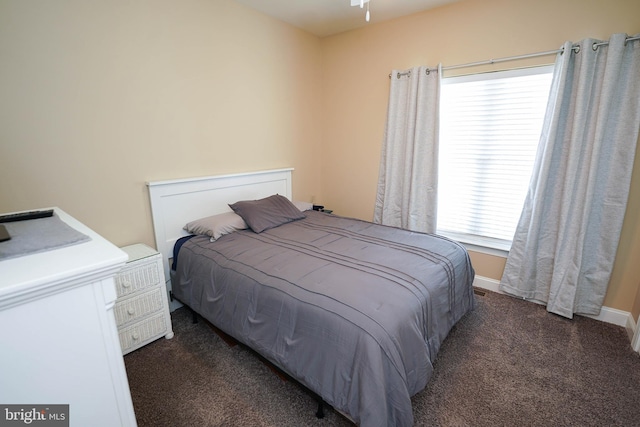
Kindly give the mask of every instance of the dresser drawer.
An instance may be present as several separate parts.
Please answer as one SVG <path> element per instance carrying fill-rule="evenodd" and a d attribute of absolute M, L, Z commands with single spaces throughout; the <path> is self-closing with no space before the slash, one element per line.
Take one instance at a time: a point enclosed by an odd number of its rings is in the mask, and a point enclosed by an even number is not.
<path fill-rule="evenodd" d="M 143 320 L 131 326 L 120 329 L 119 336 L 121 347 L 124 354 L 143 345 L 163 335 L 167 332 L 167 325 L 165 319 L 165 314 L 163 312 Z"/>
<path fill-rule="evenodd" d="M 119 327 L 136 320 L 144 317 L 152 313 L 160 311 L 163 309 L 163 300 L 162 295 L 163 289 L 158 286 L 155 290 L 117 302 L 114 309 L 117 326 Z"/>
<path fill-rule="evenodd" d="M 152 287 L 160 282 L 160 276 L 157 262 L 153 261 L 150 262 L 138 264 L 131 268 L 126 268 L 119 274 L 115 277 L 116 287 L 118 297 L 122 297 L 128 295 L 140 290 Z"/>

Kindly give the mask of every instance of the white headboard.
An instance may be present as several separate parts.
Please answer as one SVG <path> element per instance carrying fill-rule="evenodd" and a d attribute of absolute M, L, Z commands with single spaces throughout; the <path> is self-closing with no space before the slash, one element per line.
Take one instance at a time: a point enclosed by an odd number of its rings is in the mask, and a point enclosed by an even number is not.
<path fill-rule="evenodd" d="M 166 280 L 170 279 L 170 266 L 169 261 L 173 254 L 173 248 L 176 240 L 188 234 L 183 229 L 184 225 L 191 221 L 208 216 L 231 211 L 228 204 L 243 200 L 254 200 L 277 194 L 285 196 L 291 200 L 292 196 L 291 176 L 293 168 L 235 174 L 164 181 L 148 182 L 152 216 L 156 243 L 158 251 L 162 253 Z"/>

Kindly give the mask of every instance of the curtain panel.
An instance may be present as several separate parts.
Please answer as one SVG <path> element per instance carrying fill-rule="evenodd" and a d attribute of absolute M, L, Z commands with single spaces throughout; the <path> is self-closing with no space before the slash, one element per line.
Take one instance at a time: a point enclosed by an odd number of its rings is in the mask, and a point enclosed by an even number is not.
<path fill-rule="evenodd" d="M 437 197 L 437 182 L 439 102 L 441 68 L 430 70 L 426 67 L 415 67 L 410 70 L 404 71 L 394 70 L 391 75 L 389 102 L 385 132 L 382 149 L 374 217 L 375 223 L 399 227 L 415 231 L 434 233 L 436 229 Z"/>
<path fill-rule="evenodd" d="M 615 258 L 628 198 L 632 170 L 640 126 L 640 41 L 626 41 L 626 34 L 614 34 L 608 44 L 587 38 L 576 45 L 567 42 L 557 58 L 549 102 L 530 186 L 499 288 L 509 294 L 546 303 L 548 311 L 570 318 L 575 314 L 598 315 L 602 306 Z"/>

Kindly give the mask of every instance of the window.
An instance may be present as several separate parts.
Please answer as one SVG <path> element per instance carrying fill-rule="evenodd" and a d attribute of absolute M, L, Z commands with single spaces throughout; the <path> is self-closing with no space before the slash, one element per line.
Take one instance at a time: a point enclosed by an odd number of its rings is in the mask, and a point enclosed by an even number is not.
<path fill-rule="evenodd" d="M 438 212 L 438 233 L 468 244 L 504 250 L 509 250 L 526 195 L 544 118 L 552 76 L 552 66 L 541 67 L 447 78 L 442 79 L 440 122 Z"/>

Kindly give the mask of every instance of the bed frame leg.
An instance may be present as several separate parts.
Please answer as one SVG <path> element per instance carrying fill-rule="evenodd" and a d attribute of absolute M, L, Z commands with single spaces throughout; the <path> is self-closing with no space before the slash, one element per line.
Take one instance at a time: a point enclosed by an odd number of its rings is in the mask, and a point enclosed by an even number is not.
<path fill-rule="evenodd" d="M 191 310 L 192 316 L 192 323 L 194 324 L 198 323 L 198 315 L 195 311 Z"/>
<path fill-rule="evenodd" d="M 318 400 L 318 408 L 316 413 L 316 417 L 319 419 L 325 418 L 324 417 L 324 403 L 322 399 L 320 397 Z"/>

